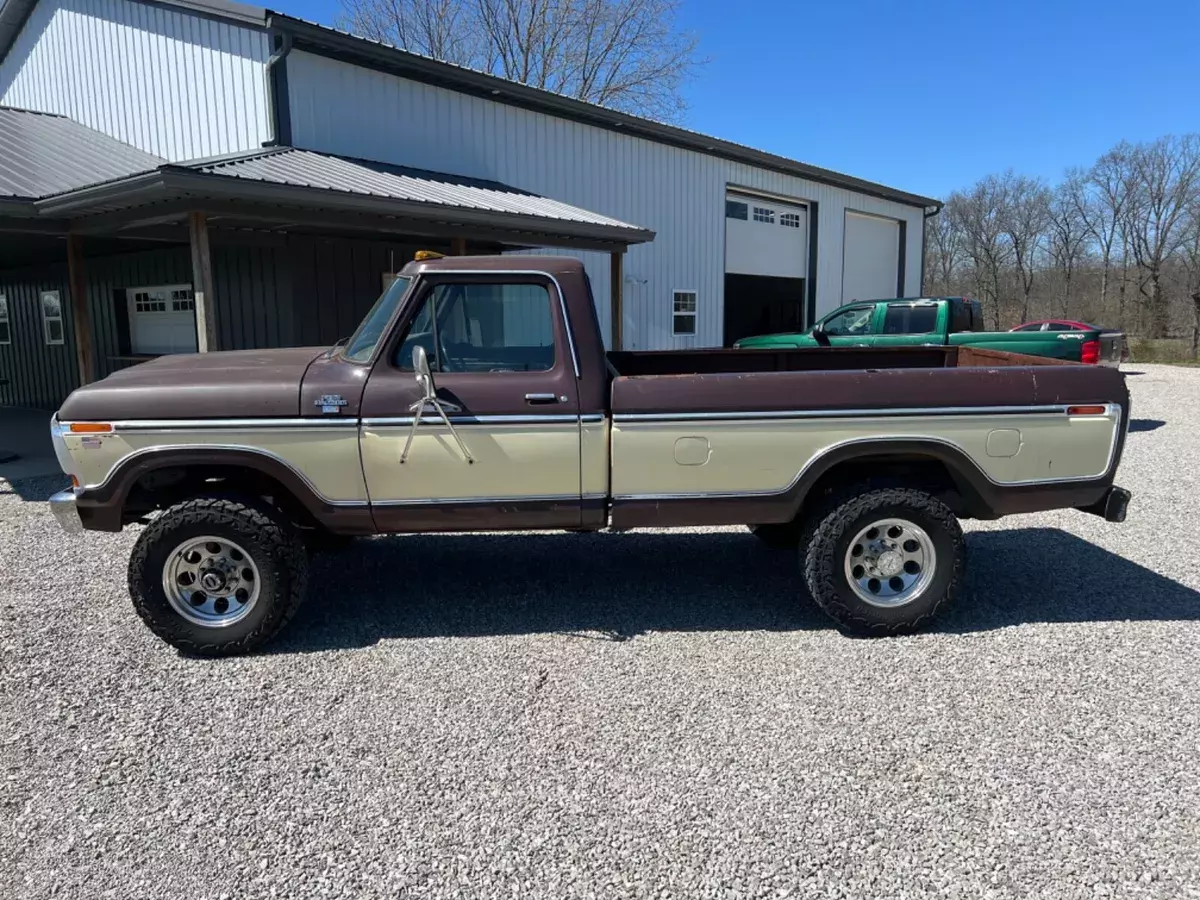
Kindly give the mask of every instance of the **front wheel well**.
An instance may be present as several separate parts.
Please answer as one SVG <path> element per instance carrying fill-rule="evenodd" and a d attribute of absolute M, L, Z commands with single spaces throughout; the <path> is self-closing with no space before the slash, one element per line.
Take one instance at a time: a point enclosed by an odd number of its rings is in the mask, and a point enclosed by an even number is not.
<path fill-rule="evenodd" d="M 303 501 L 277 479 L 262 471 L 245 466 L 227 465 L 186 465 L 157 468 L 141 474 L 128 490 L 122 509 L 122 525 L 145 520 L 148 514 L 166 509 L 178 503 L 201 496 L 236 495 L 256 497 L 265 500 L 294 524 L 304 528 L 317 528 L 318 523 Z"/>
<path fill-rule="evenodd" d="M 797 516 L 803 516 L 807 510 L 820 506 L 830 497 L 858 485 L 868 488 L 896 486 L 920 489 L 937 498 L 960 517 L 986 517 L 986 505 L 970 481 L 955 467 L 935 456 L 916 452 L 878 452 L 836 462 L 821 474 L 804 496 Z"/>

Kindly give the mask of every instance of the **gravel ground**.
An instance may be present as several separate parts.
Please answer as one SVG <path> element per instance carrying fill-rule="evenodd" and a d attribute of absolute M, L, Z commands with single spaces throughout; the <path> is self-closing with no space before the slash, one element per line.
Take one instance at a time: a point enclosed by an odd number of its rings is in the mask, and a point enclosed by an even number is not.
<path fill-rule="evenodd" d="M 442 536 L 371 540 L 319 564 L 310 601 L 272 651 L 252 658 L 205 662 L 182 657 L 143 629 L 128 604 L 123 573 L 135 534 L 62 536 L 41 502 L 57 479 L 0 484 L 0 897 L 424 897 L 1200 897 L 1200 526 L 1200 370 L 1145 366 L 1130 378 L 1136 419 L 1119 479 L 1136 497 L 1123 527 L 1070 511 L 969 526 L 970 574 L 962 600 L 936 632 L 898 640 L 843 638 L 796 591 L 795 563 L 735 529 L 617 535 Z"/>

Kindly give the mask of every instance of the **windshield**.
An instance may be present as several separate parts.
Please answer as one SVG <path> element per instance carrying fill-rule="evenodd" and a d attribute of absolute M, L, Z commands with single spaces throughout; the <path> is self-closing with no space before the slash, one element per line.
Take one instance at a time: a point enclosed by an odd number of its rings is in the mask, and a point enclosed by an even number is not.
<path fill-rule="evenodd" d="M 381 295 L 346 344 L 342 357 L 353 362 L 367 362 L 371 357 L 401 299 L 406 292 L 411 281 L 411 277 L 397 277 L 394 281 Z"/>

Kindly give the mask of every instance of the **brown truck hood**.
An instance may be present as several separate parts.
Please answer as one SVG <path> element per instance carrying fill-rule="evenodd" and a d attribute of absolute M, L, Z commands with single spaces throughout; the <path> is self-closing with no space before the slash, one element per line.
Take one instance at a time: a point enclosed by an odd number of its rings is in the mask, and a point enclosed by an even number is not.
<path fill-rule="evenodd" d="M 98 382 L 76 390 L 65 401 L 58 414 L 61 420 L 193 419 L 298 416 L 301 383 L 309 364 L 328 349 L 309 347 L 266 350 L 235 351 L 171 355 L 119 371 Z"/>

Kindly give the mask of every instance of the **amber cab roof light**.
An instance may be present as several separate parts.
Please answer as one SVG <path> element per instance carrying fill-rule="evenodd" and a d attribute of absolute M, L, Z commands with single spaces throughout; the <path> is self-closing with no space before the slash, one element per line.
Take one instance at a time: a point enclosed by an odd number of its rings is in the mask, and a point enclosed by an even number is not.
<path fill-rule="evenodd" d="M 445 258 L 445 254 L 436 251 L 428 250 L 418 250 L 414 256 L 414 260 L 419 261 L 438 259 Z"/>

